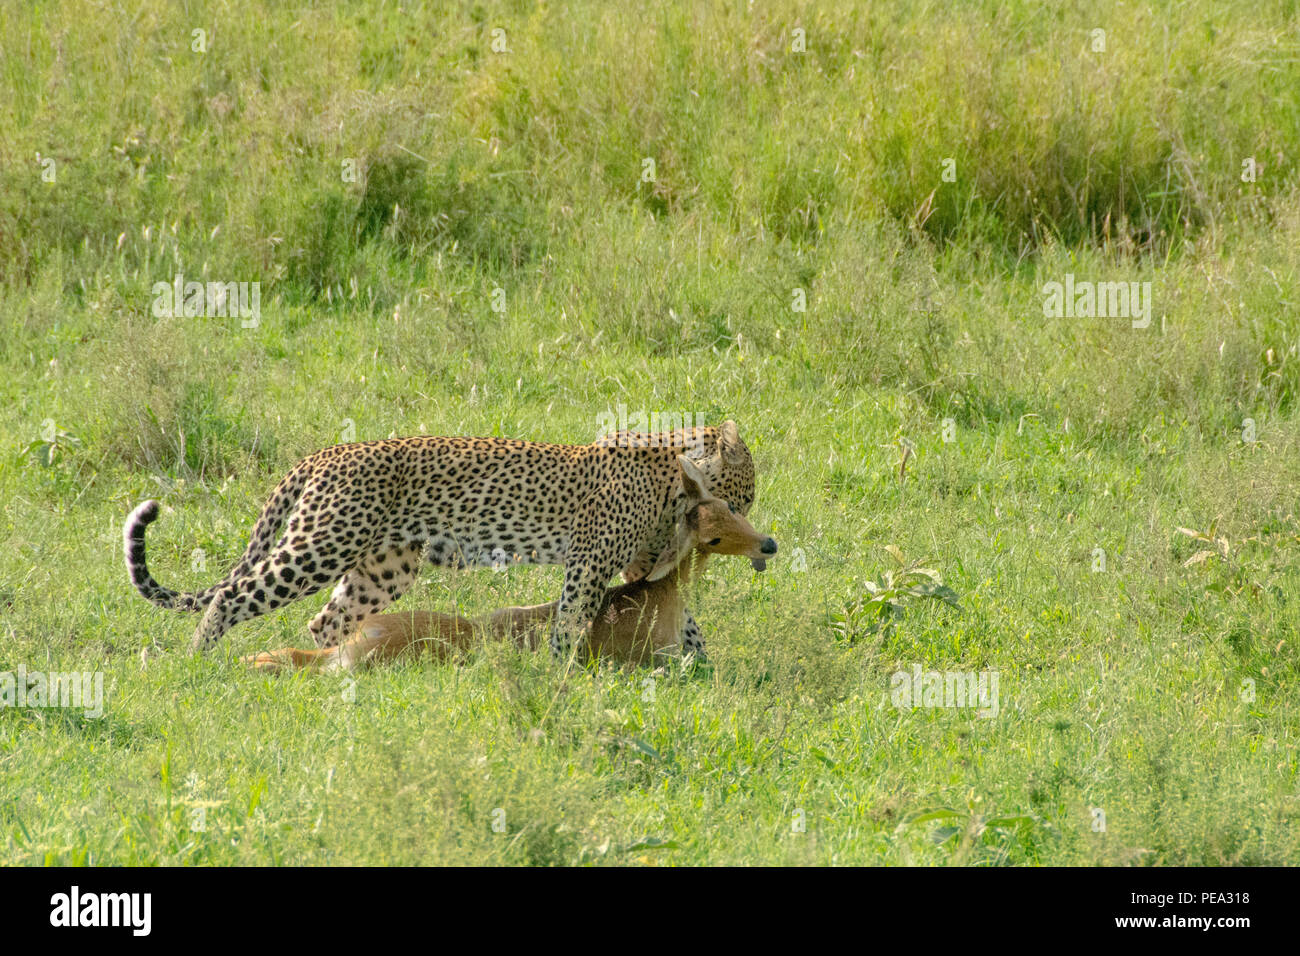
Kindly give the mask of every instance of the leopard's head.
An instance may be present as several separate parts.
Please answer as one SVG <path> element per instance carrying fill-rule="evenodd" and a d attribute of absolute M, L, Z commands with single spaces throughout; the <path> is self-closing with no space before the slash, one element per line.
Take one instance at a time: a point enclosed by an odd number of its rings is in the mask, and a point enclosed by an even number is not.
<path fill-rule="evenodd" d="M 755 470 L 753 460 L 749 450 L 739 435 L 736 423 L 727 419 L 716 431 L 716 442 L 705 445 L 700 450 L 704 453 L 691 455 L 709 483 L 710 490 L 715 497 L 722 499 L 731 505 L 742 515 L 747 515 L 755 499 Z"/>

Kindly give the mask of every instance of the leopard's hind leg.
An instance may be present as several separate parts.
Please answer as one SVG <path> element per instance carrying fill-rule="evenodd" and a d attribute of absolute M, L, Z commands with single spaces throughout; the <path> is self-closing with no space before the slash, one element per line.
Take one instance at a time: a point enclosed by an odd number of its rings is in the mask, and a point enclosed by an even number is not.
<path fill-rule="evenodd" d="M 352 633 L 358 623 L 367 616 L 381 612 L 410 588 L 416 579 L 421 559 L 421 545 L 409 545 L 391 549 L 381 554 L 368 556 L 356 567 L 346 573 L 337 585 L 329 602 L 307 626 L 317 646 L 323 648 L 337 646 L 342 639 Z"/>
<path fill-rule="evenodd" d="M 191 646 L 191 653 L 208 652 L 229 628 L 238 623 L 269 612 L 320 590 L 324 585 L 307 574 L 291 559 L 287 563 L 274 564 L 275 554 L 257 564 L 246 574 L 221 587 L 213 597 L 195 631 Z"/>
<path fill-rule="evenodd" d="M 212 598 L 193 637 L 191 653 L 208 652 L 229 628 L 238 623 L 269 612 L 320 590 L 340 573 L 355 567 L 365 551 L 365 546 L 352 539 L 338 540 L 331 535 L 313 542 L 304 549 L 299 541 L 292 545 L 287 535 L 282 537 L 270 554 L 247 571 L 219 588 Z"/>

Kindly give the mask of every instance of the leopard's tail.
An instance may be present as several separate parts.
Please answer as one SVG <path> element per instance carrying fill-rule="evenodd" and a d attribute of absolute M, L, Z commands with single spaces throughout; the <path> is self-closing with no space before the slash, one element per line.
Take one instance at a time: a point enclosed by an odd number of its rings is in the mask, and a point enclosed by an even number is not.
<path fill-rule="evenodd" d="M 180 593 L 161 586 L 149 572 L 146 561 L 145 528 L 159 516 L 160 504 L 155 500 L 147 500 L 133 510 L 127 519 L 124 528 L 124 554 L 128 572 L 132 583 L 142 596 L 153 603 L 165 608 L 187 611 L 196 611 L 206 607 L 207 601 L 202 599 L 207 592 L 193 593 Z"/>
<path fill-rule="evenodd" d="M 200 592 L 178 592 L 160 585 L 148 570 L 146 558 L 145 529 L 159 516 L 160 504 L 157 500 L 144 501 L 128 517 L 124 526 L 124 556 L 131 582 L 143 597 L 161 607 L 183 611 L 200 611 L 205 609 L 217 592 L 267 556 L 285 519 L 300 497 L 310 471 L 309 463 L 305 460 L 292 470 L 275 489 L 256 522 L 249 544 L 239 561 L 221 580 Z"/>

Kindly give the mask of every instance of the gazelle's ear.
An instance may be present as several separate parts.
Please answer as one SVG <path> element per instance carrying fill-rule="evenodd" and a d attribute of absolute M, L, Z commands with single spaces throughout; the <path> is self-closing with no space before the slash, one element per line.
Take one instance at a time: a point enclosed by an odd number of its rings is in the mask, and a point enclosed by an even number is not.
<path fill-rule="evenodd" d="M 723 457 L 728 463 L 737 464 L 743 461 L 745 454 L 736 423 L 732 419 L 723 422 L 719 429 L 719 444 Z"/>
<path fill-rule="evenodd" d="M 678 456 L 683 486 L 687 501 L 686 506 L 687 510 L 705 500 L 711 497 L 707 479 L 695 463 L 685 456 Z"/>
<path fill-rule="evenodd" d="M 647 576 L 646 581 L 658 581 L 677 568 L 695 544 L 694 532 L 685 519 L 679 521 L 671 543 L 660 555 L 654 567 Z"/>
<path fill-rule="evenodd" d="M 677 519 L 672 541 L 659 555 L 654 566 L 645 579 L 656 582 L 675 569 L 696 544 L 696 526 L 688 514 L 702 502 L 711 499 L 706 477 L 695 463 L 685 456 L 678 456 L 678 460 L 685 499 L 681 506 L 682 510 Z"/>

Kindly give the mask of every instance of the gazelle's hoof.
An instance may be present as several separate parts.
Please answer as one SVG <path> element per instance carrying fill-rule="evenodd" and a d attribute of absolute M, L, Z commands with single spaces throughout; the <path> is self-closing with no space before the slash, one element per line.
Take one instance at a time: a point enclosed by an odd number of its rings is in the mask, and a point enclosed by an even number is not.
<path fill-rule="evenodd" d="M 242 663 L 254 669 L 272 672 L 277 672 L 285 666 L 284 660 L 272 652 L 262 652 L 246 656 L 240 659 Z"/>

